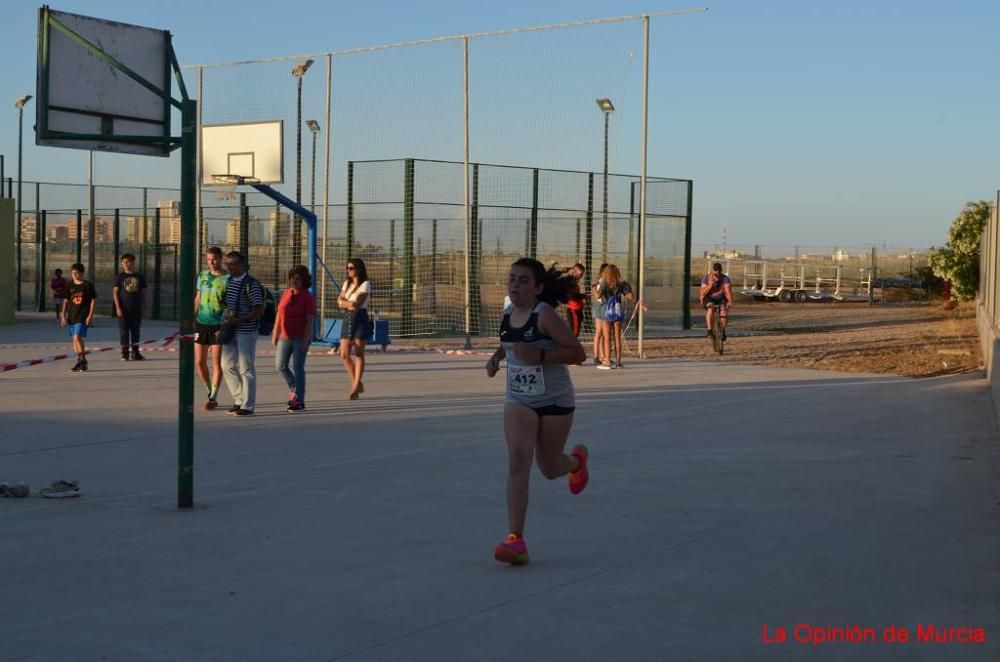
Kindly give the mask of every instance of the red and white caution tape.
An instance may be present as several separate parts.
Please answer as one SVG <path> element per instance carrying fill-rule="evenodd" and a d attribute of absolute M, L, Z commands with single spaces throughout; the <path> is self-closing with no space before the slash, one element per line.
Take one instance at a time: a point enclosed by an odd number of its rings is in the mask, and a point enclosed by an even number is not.
<path fill-rule="evenodd" d="M 76 357 L 75 353 L 62 354 L 0 365 L 0 372 L 6 372 L 11 370 L 63 360 L 72 357 Z M 185 340 L 191 340 L 196 336 L 192 335 L 181 336 L 179 332 L 166 337 L 167 338 L 149 340 L 141 342 L 140 345 L 144 345 L 157 344 L 162 346 L 158 348 L 149 348 L 152 349 L 161 349 L 178 339 Z M 107 347 L 93 348 L 86 351 L 87 355 L 120 349 L 119 347 L 111 346 Z"/>

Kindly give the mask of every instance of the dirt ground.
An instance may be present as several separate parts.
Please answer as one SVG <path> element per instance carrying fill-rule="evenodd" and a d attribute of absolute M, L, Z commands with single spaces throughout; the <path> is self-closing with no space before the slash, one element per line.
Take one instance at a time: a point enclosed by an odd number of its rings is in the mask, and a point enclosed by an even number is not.
<path fill-rule="evenodd" d="M 973 305 L 968 303 L 948 312 L 939 304 L 916 306 L 872 306 L 862 303 L 808 303 L 804 304 L 752 303 L 738 301 L 731 313 L 729 337 L 723 357 L 715 354 L 706 338 L 659 339 L 646 342 L 647 356 L 735 362 L 761 365 L 810 368 L 836 371 L 880 373 L 919 377 L 974 371 L 982 366 Z M 705 328 L 703 313 L 692 311 L 696 328 Z"/>
<path fill-rule="evenodd" d="M 688 337 L 645 338 L 645 354 L 650 358 L 669 358 L 728 362 L 849 372 L 861 372 L 923 377 L 974 371 L 983 368 L 973 303 L 963 304 L 953 310 L 944 310 L 940 302 L 913 306 L 894 305 L 870 306 L 866 303 L 821 303 L 785 304 L 738 299 L 731 313 L 728 339 L 723 357 L 713 352 L 709 341 L 702 334 L 705 327 L 704 312 L 692 309 L 693 330 Z M 460 349 L 464 347 L 464 338 L 397 341 L 396 346 L 430 349 Z M 626 366 L 638 347 L 633 330 L 626 338 L 623 362 Z M 491 351 L 497 345 L 494 338 L 473 338 L 473 348 L 480 351 Z M 581 338 L 589 357 L 593 349 L 589 334 Z"/>

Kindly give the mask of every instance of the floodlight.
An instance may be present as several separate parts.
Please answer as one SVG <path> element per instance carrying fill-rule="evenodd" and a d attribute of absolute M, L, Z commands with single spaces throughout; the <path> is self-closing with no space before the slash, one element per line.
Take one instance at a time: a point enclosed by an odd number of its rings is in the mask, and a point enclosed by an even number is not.
<path fill-rule="evenodd" d="M 25 95 L 18 98 L 15 102 L 15 107 L 18 109 L 23 109 L 26 104 L 33 98 L 32 95 Z"/>
<path fill-rule="evenodd" d="M 314 62 L 315 61 L 311 59 L 307 59 L 296 64 L 292 71 L 293 75 L 298 78 L 304 75 Z"/>
<path fill-rule="evenodd" d="M 306 124 L 312 133 L 316 133 L 320 132 L 320 127 L 319 123 L 315 120 L 306 120 Z"/>
<path fill-rule="evenodd" d="M 595 100 L 600 109 L 604 112 L 613 112 L 615 109 L 610 99 L 606 98 L 602 98 Z"/>

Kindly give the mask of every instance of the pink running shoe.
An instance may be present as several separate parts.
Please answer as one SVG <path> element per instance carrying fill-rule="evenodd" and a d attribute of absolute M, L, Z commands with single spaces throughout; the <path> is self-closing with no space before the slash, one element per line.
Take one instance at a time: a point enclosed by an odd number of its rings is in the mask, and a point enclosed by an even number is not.
<path fill-rule="evenodd" d="M 496 560 L 502 563 L 507 563 L 511 565 L 518 565 L 527 564 L 529 559 L 525 542 L 521 536 L 511 533 L 504 540 L 495 547 L 494 555 Z"/>
<path fill-rule="evenodd" d="M 577 444 L 569 454 L 578 458 L 580 465 L 577 471 L 569 473 L 569 489 L 572 495 L 577 495 L 582 493 L 589 483 L 588 456 L 589 455 L 588 448 L 583 444 Z"/>

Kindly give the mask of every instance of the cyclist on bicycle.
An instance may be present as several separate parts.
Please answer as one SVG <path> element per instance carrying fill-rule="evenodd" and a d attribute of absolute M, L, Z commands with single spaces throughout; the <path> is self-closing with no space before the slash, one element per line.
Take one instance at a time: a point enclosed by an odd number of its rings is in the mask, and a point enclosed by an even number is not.
<path fill-rule="evenodd" d="M 720 305 L 720 316 L 722 328 L 722 339 L 726 339 L 726 329 L 728 318 L 728 311 L 733 303 L 733 296 L 730 278 L 723 273 L 721 262 L 715 262 L 712 266 L 712 270 L 704 276 L 701 282 L 699 297 L 700 303 L 706 310 L 707 335 L 711 337 L 712 329 L 712 310 L 714 305 Z"/>

